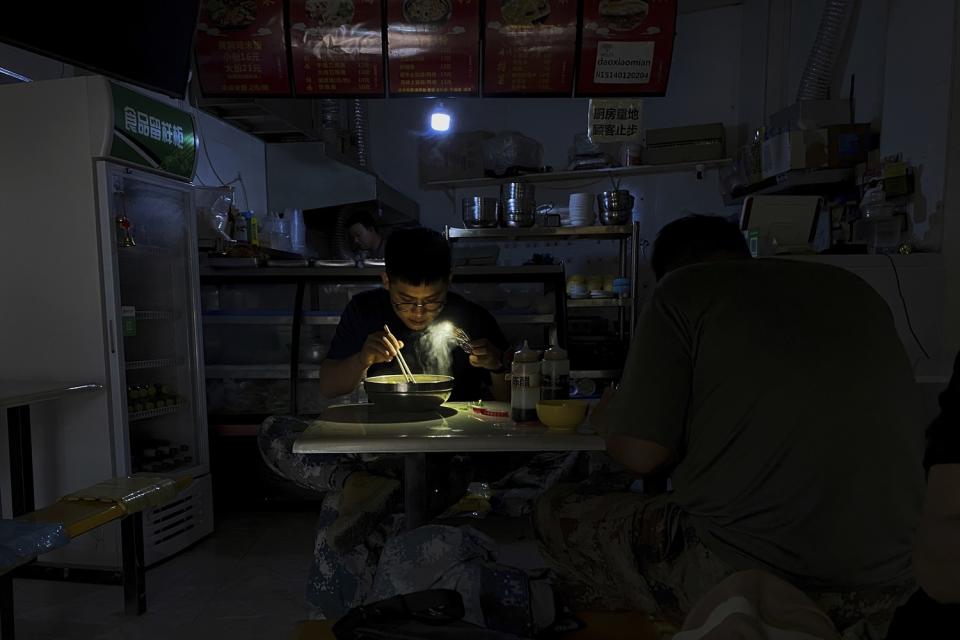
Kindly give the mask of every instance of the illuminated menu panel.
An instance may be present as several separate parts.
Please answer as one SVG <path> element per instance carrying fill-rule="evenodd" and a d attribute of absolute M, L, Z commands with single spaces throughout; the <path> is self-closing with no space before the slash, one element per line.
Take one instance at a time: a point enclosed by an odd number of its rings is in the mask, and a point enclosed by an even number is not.
<path fill-rule="evenodd" d="M 573 90 L 577 29 L 577 0 L 486 0 L 483 95 L 539 95 L 570 96 Z"/>
<path fill-rule="evenodd" d="M 477 95 L 479 91 L 479 35 L 480 27 L 479 0 L 387 0 L 389 95 Z"/>
<path fill-rule="evenodd" d="M 204 96 L 257 95 L 289 96 L 291 92 L 285 44 L 283 3 L 279 0 L 204 0 L 201 6 L 195 45 L 199 82 Z"/>
<path fill-rule="evenodd" d="M 295 91 L 297 95 L 357 96 L 381 96 L 384 92 L 383 65 L 382 10 L 380 0 L 290 0 L 290 33 Z"/>

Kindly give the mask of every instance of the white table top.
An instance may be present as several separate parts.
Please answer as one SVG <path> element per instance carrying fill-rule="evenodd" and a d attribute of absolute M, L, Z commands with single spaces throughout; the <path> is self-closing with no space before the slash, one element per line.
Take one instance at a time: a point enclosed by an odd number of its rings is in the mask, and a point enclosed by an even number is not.
<path fill-rule="evenodd" d="M 390 453 L 560 451 L 601 451 L 606 448 L 603 439 L 594 434 L 554 430 L 541 426 L 518 426 L 508 419 L 484 417 L 474 414 L 464 401 L 444 404 L 433 418 L 412 420 L 410 415 L 382 416 L 372 410 L 370 405 L 341 405 L 328 408 L 319 420 L 313 422 L 294 443 L 293 452 L 302 454 L 317 453 Z"/>
<path fill-rule="evenodd" d="M 51 381 L 36 382 L 32 381 L 8 381 L 0 381 L 0 407 L 11 407 L 31 404 L 37 402 L 54 399 L 73 393 L 95 391 L 102 389 L 102 385 L 95 383 L 78 383 Z"/>

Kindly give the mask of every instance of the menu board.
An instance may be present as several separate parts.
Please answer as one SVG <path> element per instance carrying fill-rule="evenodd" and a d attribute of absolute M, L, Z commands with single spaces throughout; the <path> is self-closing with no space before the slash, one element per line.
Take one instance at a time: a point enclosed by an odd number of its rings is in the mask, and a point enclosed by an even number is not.
<path fill-rule="evenodd" d="M 291 0 L 289 5 L 290 37 L 295 91 L 297 95 L 357 96 L 376 96 L 384 94 L 383 63 L 382 13 L 380 0 Z"/>
<path fill-rule="evenodd" d="M 479 90 L 479 62 L 480 0 L 387 0 L 389 95 L 477 95 Z"/>
<path fill-rule="evenodd" d="M 577 96 L 604 96 L 665 95 L 672 56 L 677 10 L 677 0 L 584 0 L 581 39 L 581 54 L 576 89 Z"/>
<path fill-rule="evenodd" d="M 285 43 L 283 3 L 278 0 L 203 0 L 199 16 L 196 40 L 196 56 L 201 92 L 206 96 L 231 95 L 290 95 L 290 88 Z"/>
<path fill-rule="evenodd" d="M 578 8 L 576 0 L 486 0 L 483 95 L 543 95 L 572 96 L 575 64 Z"/>

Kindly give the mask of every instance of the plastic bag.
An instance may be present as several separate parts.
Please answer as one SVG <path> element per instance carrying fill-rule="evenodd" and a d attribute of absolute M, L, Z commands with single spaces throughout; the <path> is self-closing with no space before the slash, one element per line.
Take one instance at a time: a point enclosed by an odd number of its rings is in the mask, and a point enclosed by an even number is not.
<path fill-rule="evenodd" d="M 517 173 L 520 170 L 532 171 L 539 170 L 543 165 L 543 147 L 539 142 L 518 132 L 501 132 L 484 141 L 484 168 L 487 173 L 492 173 L 498 177 Z"/>
<path fill-rule="evenodd" d="M 217 198 L 208 209 L 204 209 L 203 212 L 208 227 L 216 234 L 217 238 L 230 243 L 237 242 L 230 236 L 229 229 L 229 213 L 234 200 L 230 195 L 224 194 Z"/>

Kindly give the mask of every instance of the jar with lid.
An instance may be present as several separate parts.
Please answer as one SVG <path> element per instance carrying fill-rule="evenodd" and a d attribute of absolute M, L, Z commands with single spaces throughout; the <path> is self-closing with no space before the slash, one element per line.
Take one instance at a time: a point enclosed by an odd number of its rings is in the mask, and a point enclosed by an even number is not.
<path fill-rule="evenodd" d="M 514 422 L 533 422 L 537 420 L 536 406 L 540 399 L 541 383 L 540 352 L 529 347 L 525 340 L 521 348 L 515 352 L 513 362 L 511 366 L 511 417 Z"/>
<path fill-rule="evenodd" d="M 541 395 L 543 400 L 560 400 L 569 398 L 569 381 L 570 365 L 567 352 L 558 346 L 553 344 L 545 353 L 541 366 Z"/>

